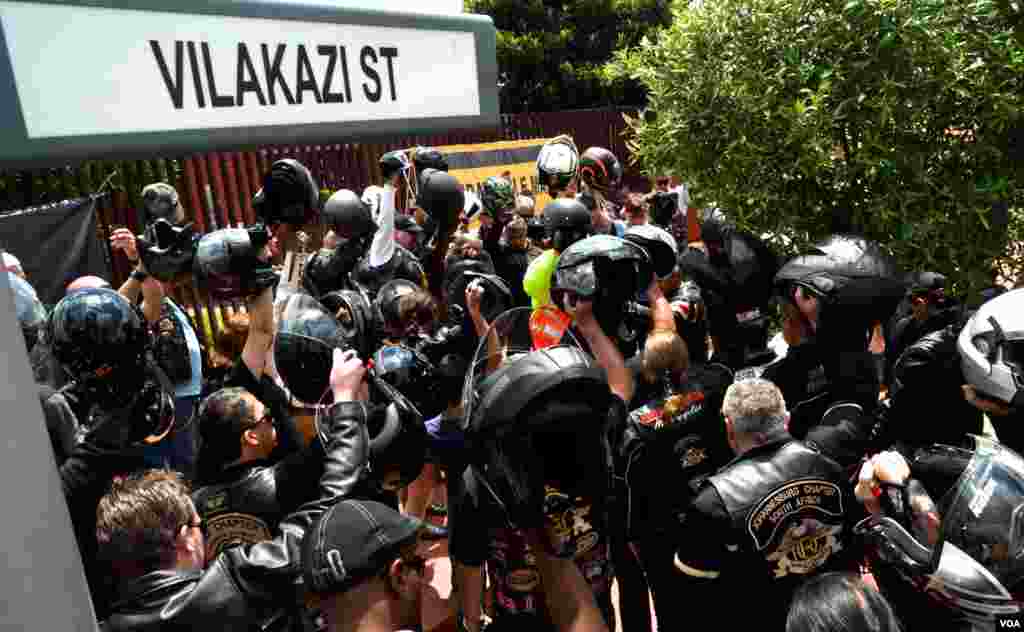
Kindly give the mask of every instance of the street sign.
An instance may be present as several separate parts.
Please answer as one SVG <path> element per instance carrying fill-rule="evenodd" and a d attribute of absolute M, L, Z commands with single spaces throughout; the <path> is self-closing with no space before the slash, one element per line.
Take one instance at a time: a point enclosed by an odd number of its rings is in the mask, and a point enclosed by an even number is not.
<path fill-rule="evenodd" d="M 0 4 L 0 165 L 52 164 L 97 157 L 141 157 L 187 151 L 352 141 L 372 137 L 498 126 L 498 111 L 495 29 L 489 17 L 474 15 L 410 15 L 280 2 L 185 1 L 158 6 L 139 0 L 86 0 L 27 2 L 6 0 Z"/>

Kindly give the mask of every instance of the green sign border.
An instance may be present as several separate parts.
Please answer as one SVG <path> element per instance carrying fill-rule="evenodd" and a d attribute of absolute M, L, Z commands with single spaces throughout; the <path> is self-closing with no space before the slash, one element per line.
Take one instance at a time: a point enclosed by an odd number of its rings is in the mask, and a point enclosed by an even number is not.
<path fill-rule="evenodd" d="M 88 159 L 138 159 L 208 151 L 241 150 L 270 145 L 300 145 L 363 141 L 388 136 L 439 133 L 455 129 L 495 128 L 500 125 L 496 52 L 496 30 L 490 17 L 472 14 L 449 16 L 378 12 L 360 9 L 226 0 L 177 0 L 165 4 L 142 0 L 12 0 L 25 4 L 45 4 L 174 13 L 390 27 L 422 30 L 472 32 L 476 42 L 478 86 L 481 114 L 477 116 L 439 117 L 409 120 L 356 121 L 291 125 L 254 126 L 58 137 L 32 139 L 28 137 L 4 31 L 0 23 L 0 167 L 26 167 L 73 163 Z M 83 51 L 87 51 L 89 42 L 81 42 Z M 69 95 L 69 105 L 73 107 L 73 95 Z M 60 80 L 56 77 L 39 80 Z"/>

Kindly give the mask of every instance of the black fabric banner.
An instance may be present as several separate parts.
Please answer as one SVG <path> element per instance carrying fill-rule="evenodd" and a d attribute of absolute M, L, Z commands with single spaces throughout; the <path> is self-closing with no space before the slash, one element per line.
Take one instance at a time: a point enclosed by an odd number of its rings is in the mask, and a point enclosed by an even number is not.
<path fill-rule="evenodd" d="M 104 245 L 100 242 L 96 230 L 96 204 L 103 196 L 94 195 L 81 198 L 8 212 L 0 215 L 0 247 L 18 258 L 29 282 L 35 289 L 41 301 L 48 306 L 54 305 L 64 296 L 66 284 L 81 276 L 92 275 L 111 280 L 111 272 Z"/>

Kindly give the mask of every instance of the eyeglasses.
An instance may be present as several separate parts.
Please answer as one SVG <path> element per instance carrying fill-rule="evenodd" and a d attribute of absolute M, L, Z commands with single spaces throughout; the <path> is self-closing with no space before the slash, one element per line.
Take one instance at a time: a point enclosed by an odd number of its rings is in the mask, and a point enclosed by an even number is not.
<path fill-rule="evenodd" d="M 265 423 L 272 423 L 273 419 L 272 413 L 266 409 L 264 415 L 257 420 L 246 426 L 244 430 L 249 430 L 254 429 L 261 425 Z"/>
<path fill-rule="evenodd" d="M 202 517 L 198 516 L 193 520 L 189 522 L 186 526 L 199 529 L 205 539 L 208 537 L 208 527 L 206 521 Z"/>

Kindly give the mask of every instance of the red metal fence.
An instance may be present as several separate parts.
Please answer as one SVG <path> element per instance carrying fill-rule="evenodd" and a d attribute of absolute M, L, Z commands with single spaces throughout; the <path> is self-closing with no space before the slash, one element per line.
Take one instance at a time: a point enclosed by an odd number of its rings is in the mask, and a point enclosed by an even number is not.
<path fill-rule="evenodd" d="M 334 190 L 345 188 L 360 192 L 368 185 L 382 181 L 377 158 L 386 151 L 420 145 L 435 146 L 572 135 L 578 147 L 601 146 L 609 148 L 623 161 L 629 185 L 644 189 L 643 177 L 630 170 L 622 110 L 599 110 L 502 115 L 501 129 L 464 131 L 454 130 L 442 135 L 394 137 L 379 143 L 327 143 L 319 145 L 265 147 L 247 151 L 195 154 L 187 156 L 134 161 L 94 161 L 79 167 L 0 174 L 0 212 L 97 192 L 112 172 L 113 193 L 98 207 L 98 228 L 104 243 L 114 227 L 124 226 L 140 233 L 140 192 L 146 184 L 164 180 L 177 188 L 190 221 L 195 222 L 198 233 L 255 222 L 251 200 L 269 166 L 280 158 L 295 158 L 307 166 L 323 189 Z M 237 304 L 224 305 L 223 311 L 191 290 L 184 294 L 179 290 L 174 297 L 198 319 L 204 340 L 218 328 L 216 312 L 223 316 L 243 307 Z M 126 279 L 131 269 L 123 254 L 113 254 L 110 259 L 115 288 Z M 322 235 L 313 229 L 314 245 Z"/>

